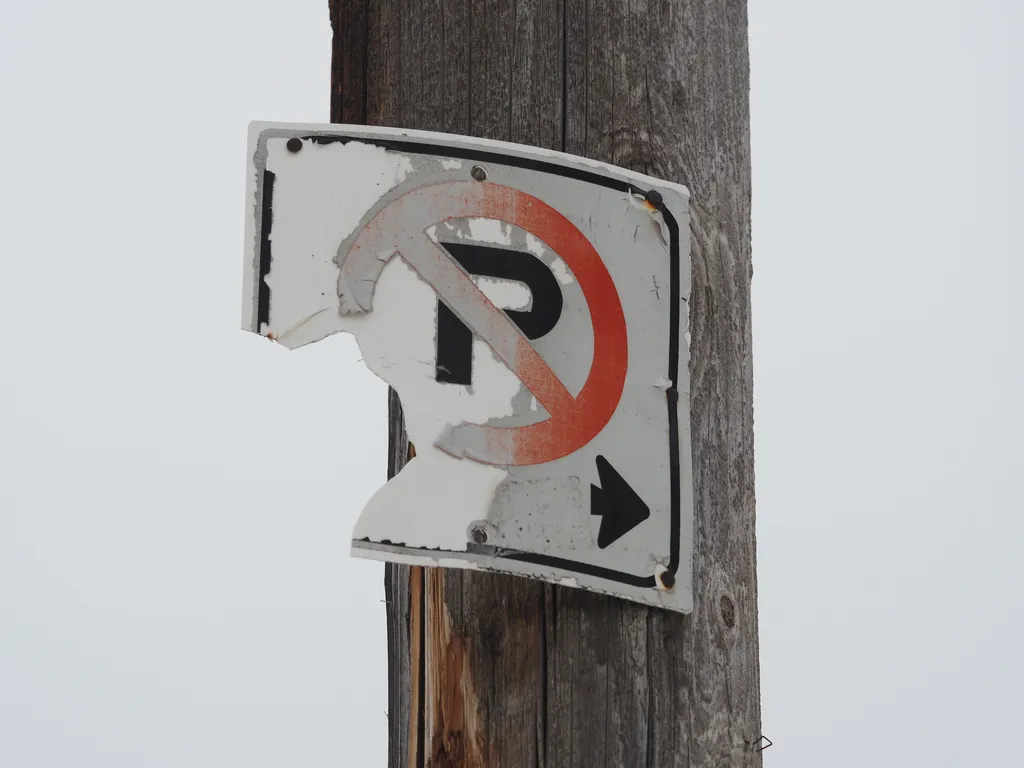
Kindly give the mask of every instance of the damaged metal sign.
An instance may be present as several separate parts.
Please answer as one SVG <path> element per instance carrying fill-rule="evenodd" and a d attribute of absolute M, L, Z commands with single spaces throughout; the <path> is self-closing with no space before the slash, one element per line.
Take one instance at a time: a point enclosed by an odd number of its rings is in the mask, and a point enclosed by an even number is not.
<path fill-rule="evenodd" d="M 355 335 L 367 367 L 398 391 L 416 456 L 366 505 L 353 533 L 352 554 L 404 563 L 493 570 L 584 588 L 685 612 L 692 609 L 692 476 L 689 427 L 688 306 L 690 284 L 688 193 L 683 187 L 592 161 L 529 147 L 441 134 L 350 126 L 253 123 L 250 127 L 243 327 L 294 349 L 342 331 Z"/>

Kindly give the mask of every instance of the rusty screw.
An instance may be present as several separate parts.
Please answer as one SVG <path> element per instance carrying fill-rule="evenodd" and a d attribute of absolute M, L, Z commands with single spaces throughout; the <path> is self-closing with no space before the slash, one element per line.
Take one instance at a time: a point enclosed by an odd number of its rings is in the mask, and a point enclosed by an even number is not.
<path fill-rule="evenodd" d="M 675 576 L 673 572 L 665 571 L 658 574 L 657 577 L 660 583 L 664 589 L 669 590 L 673 588 L 675 583 Z"/>
<path fill-rule="evenodd" d="M 474 180 L 482 182 L 487 179 L 487 173 L 486 169 L 482 166 L 476 165 L 471 170 L 471 175 Z"/>
<path fill-rule="evenodd" d="M 471 535 L 474 542 L 478 544 L 485 544 L 488 539 L 488 532 L 483 528 L 478 526 L 472 528 Z"/>
<path fill-rule="evenodd" d="M 663 197 L 659 191 L 655 190 L 649 190 L 645 195 L 646 200 L 653 206 L 656 208 L 660 208 L 663 203 Z"/>
<path fill-rule="evenodd" d="M 293 137 L 287 141 L 286 147 L 290 152 L 295 153 L 299 152 L 302 148 L 303 145 L 301 140 L 297 137 Z"/>

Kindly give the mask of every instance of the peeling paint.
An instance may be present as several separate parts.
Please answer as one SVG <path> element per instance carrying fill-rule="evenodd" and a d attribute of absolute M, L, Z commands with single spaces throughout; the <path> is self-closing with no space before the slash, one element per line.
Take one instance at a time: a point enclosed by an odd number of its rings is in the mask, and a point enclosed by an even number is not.
<path fill-rule="evenodd" d="M 383 269 L 375 295 L 375 311 L 348 321 L 369 369 L 396 388 L 402 401 L 409 438 L 420 448 L 417 456 L 395 477 L 372 497 L 356 525 L 353 538 L 394 539 L 396 530 L 405 532 L 407 539 L 421 546 L 459 551 L 466 548 L 465 529 L 488 507 L 498 485 L 508 475 L 504 470 L 482 464 L 455 461 L 434 445 L 450 424 L 467 421 L 484 422 L 491 418 L 513 415 L 512 400 L 520 390 L 520 382 L 483 342 L 474 343 L 474 388 L 454 387 L 435 383 L 432 363 L 435 340 L 434 321 L 407 322 L 409 317 L 434 318 L 437 296 L 409 265 L 395 258 Z M 423 515 L 415 499 L 430 497 L 432 508 L 443 512 L 447 519 Z M 405 360 L 424 360 L 422 366 L 393 365 Z"/>
<path fill-rule="evenodd" d="M 528 250 L 535 255 L 539 257 L 544 257 L 548 249 L 546 247 L 542 241 L 541 241 L 531 233 L 525 233 L 525 243 Z"/>
<path fill-rule="evenodd" d="M 474 281 L 488 299 L 501 309 L 514 310 L 529 310 L 532 303 L 532 297 L 526 286 L 521 283 L 482 276 L 476 277 Z"/>
<path fill-rule="evenodd" d="M 664 445 L 677 387 L 683 440 L 688 442 L 686 352 L 685 316 L 669 324 L 670 276 L 665 217 L 641 195 L 576 179 L 487 161 L 487 180 L 469 180 L 461 160 L 417 152 L 406 133 L 366 128 L 350 129 L 356 136 L 402 136 L 402 152 L 361 140 L 317 141 L 304 135 L 300 152 L 284 148 L 294 132 L 276 128 L 254 133 L 251 197 L 258 204 L 260 185 L 273 182 L 273 204 L 263 230 L 258 205 L 247 225 L 247 241 L 255 250 L 246 290 L 252 313 L 242 324 L 290 348 L 301 347 L 336 332 L 353 333 L 367 367 L 398 391 L 416 454 L 400 473 L 372 496 L 354 528 L 352 550 L 361 556 L 413 564 L 504 571 L 680 610 L 691 607 L 690 543 L 682 541 L 678 584 L 665 590 L 656 586 L 655 574 L 667 573 L 670 497 L 675 499 L 667 453 L 634 450 L 635 445 Z M 468 274 L 443 246 L 455 242 L 488 244 L 534 256 L 553 273 L 562 296 L 561 315 L 536 338 L 497 333 L 480 323 L 510 323 L 501 311 L 534 312 L 536 283 Z M 557 423 L 578 404 L 584 422 L 600 403 L 599 394 L 618 371 L 625 376 L 606 416 L 582 442 L 534 463 L 492 458 L 510 433 Z M 470 383 L 439 382 L 436 368 L 439 301 L 473 331 Z M 531 224 L 509 207 L 453 214 L 431 190 L 442 183 L 466 190 L 463 201 L 486 190 L 528 188 L 533 212 L 555 206 L 543 226 Z M 591 506 L 595 493 L 606 499 L 621 491 L 608 478 L 634 489 L 653 513 L 597 547 L 603 520 L 617 505 Z M 685 190 L 618 169 L 527 148 L 515 148 L 518 153 L 586 167 L 629 181 L 629 189 L 658 188 L 684 228 L 689 214 Z M 269 294 L 257 291 L 262 241 L 273 247 L 265 279 Z M 691 490 L 680 487 L 682 515 L 679 531 L 692 531 Z M 679 382 L 665 377 L 669 347 L 680 349 Z M 687 230 L 682 229 L 680 274 L 689 275 Z M 575 414 L 554 435 L 562 441 L 581 427 Z M 604 269 L 611 291 L 595 290 L 594 266 Z M 687 308 L 688 285 L 673 277 L 673 292 Z M 621 355 L 612 354 L 615 322 L 623 323 Z M 599 475 L 595 455 L 622 475 Z M 689 450 L 684 451 L 684 479 L 689 483 Z M 493 143 L 459 138 L 467 145 L 493 147 Z M 545 380 L 534 373 L 542 367 L 551 373 Z M 269 297 L 269 313 L 258 308 Z"/>
<path fill-rule="evenodd" d="M 561 284 L 572 284 L 574 279 L 568 268 L 561 259 L 555 259 L 550 265 L 551 269 Z"/>
<path fill-rule="evenodd" d="M 666 249 L 669 247 L 669 239 L 670 239 L 667 226 L 661 213 L 655 209 L 652 216 L 653 221 L 654 221 L 661 239 L 662 243 Z"/>
<path fill-rule="evenodd" d="M 624 195 L 622 199 L 626 204 L 624 212 L 628 213 L 630 209 L 641 211 L 645 213 L 650 213 L 654 209 L 642 194 L 632 192 Z"/>
<path fill-rule="evenodd" d="M 495 219 L 475 218 L 468 218 L 467 222 L 469 227 L 469 238 L 476 242 L 504 245 L 511 245 L 511 225 Z"/>
<path fill-rule="evenodd" d="M 576 280 L 563 260 L 549 249 L 541 240 L 527 231 L 524 235 L 524 245 L 529 252 L 545 261 L 559 282 L 565 285 L 572 284 Z"/>

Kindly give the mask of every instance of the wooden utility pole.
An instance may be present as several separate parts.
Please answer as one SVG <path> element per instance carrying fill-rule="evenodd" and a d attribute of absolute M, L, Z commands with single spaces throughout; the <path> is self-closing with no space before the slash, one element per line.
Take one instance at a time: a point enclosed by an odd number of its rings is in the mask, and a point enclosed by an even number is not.
<path fill-rule="evenodd" d="M 695 492 L 695 609 L 686 616 L 575 589 L 475 571 L 387 567 L 391 768 L 458 766 L 505 768 L 760 766 L 761 760 L 755 535 L 750 287 L 750 168 L 746 0 L 330 0 L 333 43 L 331 121 L 415 128 L 513 141 L 582 155 L 685 184 L 692 194 L 691 423 Z M 392 392 L 390 476 L 408 457 L 399 404 Z"/>

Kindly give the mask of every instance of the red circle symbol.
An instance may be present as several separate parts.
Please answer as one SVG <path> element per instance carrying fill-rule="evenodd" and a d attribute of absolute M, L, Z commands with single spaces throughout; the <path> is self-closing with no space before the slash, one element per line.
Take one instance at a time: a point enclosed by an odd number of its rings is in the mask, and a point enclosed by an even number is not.
<path fill-rule="evenodd" d="M 369 283 L 362 275 L 380 271 L 391 254 L 398 253 L 421 274 L 453 312 L 504 361 L 551 416 L 533 425 L 514 427 L 462 424 L 450 428 L 438 441 L 438 446 L 451 454 L 494 465 L 533 465 L 553 461 L 575 452 L 597 436 L 613 416 L 623 391 L 628 363 L 626 322 L 614 281 L 593 245 L 566 217 L 542 200 L 519 190 L 490 182 L 448 182 L 421 188 L 395 199 L 369 221 L 350 247 L 342 266 L 341 288 Z M 426 229 L 442 221 L 463 218 L 496 219 L 516 226 L 538 238 L 560 256 L 575 277 L 587 301 L 594 335 L 594 355 L 588 378 L 575 398 L 505 313 L 492 304 L 454 260 L 425 234 Z M 370 299 L 357 297 L 351 300 L 368 310 Z"/>

